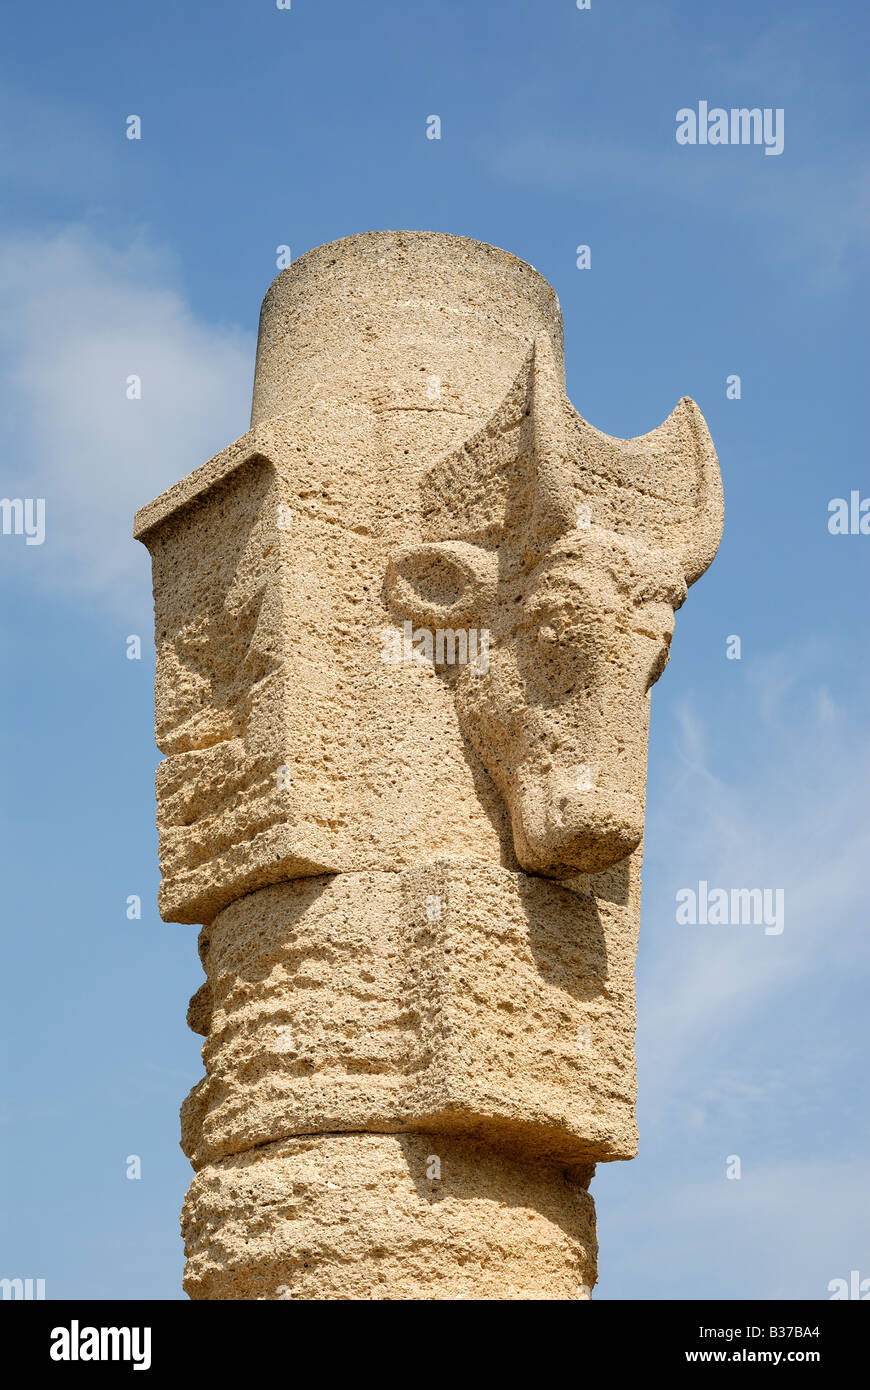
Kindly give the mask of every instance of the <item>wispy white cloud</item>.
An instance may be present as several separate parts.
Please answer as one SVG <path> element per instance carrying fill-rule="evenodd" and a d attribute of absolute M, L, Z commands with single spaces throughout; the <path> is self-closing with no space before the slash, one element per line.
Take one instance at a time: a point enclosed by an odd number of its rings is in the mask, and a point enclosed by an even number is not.
<path fill-rule="evenodd" d="M 801 264 L 804 284 L 821 292 L 848 284 L 864 270 L 870 215 L 870 165 L 860 110 L 832 129 L 815 114 L 825 94 L 843 91 L 842 52 L 830 48 L 828 22 L 792 16 L 772 24 L 728 26 L 715 39 L 705 41 L 659 9 L 656 25 L 648 33 L 631 31 L 641 20 L 635 13 L 611 19 L 610 41 L 648 43 L 665 61 L 651 65 L 634 107 L 624 107 L 615 121 L 590 124 L 549 123 L 528 114 L 551 106 L 541 83 L 513 106 L 522 119 L 505 116 L 497 134 L 478 142 L 479 157 L 500 181 L 573 202 L 578 198 L 630 203 L 648 226 L 657 209 L 683 208 L 720 229 L 739 226 L 752 235 L 760 253 L 774 266 Z M 694 106 L 701 97 L 712 106 L 753 106 L 785 109 L 785 154 L 766 158 L 760 148 L 678 147 L 675 142 L 677 109 Z"/>
<path fill-rule="evenodd" d="M 672 747 L 652 781 L 638 981 L 640 1158 L 628 1166 L 601 1167 L 595 1184 L 604 1252 L 601 1295 L 607 1297 L 612 1266 L 622 1296 L 696 1297 L 697 1270 L 707 1297 L 828 1298 L 827 1283 L 857 1267 L 870 1278 L 870 1215 L 867 1208 L 866 1096 L 862 1094 L 866 983 L 870 961 L 866 932 L 866 868 L 870 855 L 865 789 L 870 769 L 866 721 L 835 694 L 836 678 L 820 641 L 771 655 L 704 716 L 689 699 L 672 704 Z M 761 927 L 677 925 L 674 892 L 702 880 L 719 887 L 785 887 L 786 913 L 782 936 L 766 936 Z M 739 1154 L 744 1176 L 727 1180 L 726 1157 Z M 654 721 L 657 739 L 668 742 L 660 708 Z M 736 756 L 727 757 L 730 728 Z"/>
<path fill-rule="evenodd" d="M 745 726 L 763 729 L 764 752 L 741 760 L 725 777 L 723 751 L 691 703 L 677 702 L 675 739 L 668 786 L 658 788 L 651 807 L 649 880 L 652 891 L 644 900 L 645 924 L 641 980 L 643 995 L 641 1054 L 656 1060 L 652 1071 L 661 1078 L 704 1074 L 710 1055 L 729 1031 L 745 1028 L 747 1020 L 789 998 L 792 990 L 837 960 L 853 974 L 869 965 L 865 923 L 866 865 L 870 856 L 870 833 L 864 805 L 870 758 L 864 733 L 856 729 L 819 678 L 820 651 L 809 648 L 773 655 L 745 685 Z M 712 887 L 785 889 L 785 927 L 782 935 L 766 935 L 762 927 L 678 925 L 675 919 L 675 891 L 704 880 Z M 717 746 L 719 770 L 714 769 L 708 749 Z"/>
<path fill-rule="evenodd" d="M 253 334 L 198 319 L 177 286 L 177 271 L 170 257 L 141 238 L 119 250 L 74 227 L 54 236 L 0 241 L 0 359 L 4 368 L 0 399 L 6 424 L 8 449 L 2 486 L 4 495 L 46 497 L 46 541 L 41 547 L 4 547 L 34 585 L 65 594 L 79 594 L 126 612 L 148 594 L 146 553 L 130 538 L 134 510 L 247 430 L 254 347 Z M 127 399 L 127 378 L 134 374 L 142 378 L 141 400 Z"/>
<path fill-rule="evenodd" d="M 745 1159 L 740 1179 L 727 1179 L 724 1158 L 717 1173 L 676 1183 L 675 1171 L 648 1176 L 641 1199 L 608 1202 L 602 1259 L 602 1297 L 607 1297 L 610 1262 L 618 1264 L 621 1297 L 830 1300 L 829 1283 L 859 1268 L 863 1278 L 870 1277 L 870 1212 L 866 1200 L 870 1164 L 865 1160 L 819 1162 L 800 1157 L 758 1166 Z M 624 1188 L 624 1174 L 599 1172 L 598 1185 Z"/>
<path fill-rule="evenodd" d="M 686 206 L 723 226 L 741 221 L 752 230 L 760 249 L 775 263 L 803 263 L 806 282 L 823 291 L 848 282 L 864 264 L 870 215 L 870 160 L 860 144 L 841 150 L 835 164 L 821 157 L 791 162 L 788 123 L 785 144 L 789 160 L 764 158 L 760 148 L 676 147 L 674 115 L 682 102 L 663 104 L 656 125 L 659 141 L 651 144 L 648 131 L 625 141 L 602 138 L 596 133 L 573 135 L 564 131 L 529 127 L 480 153 L 502 181 L 575 201 L 577 195 L 628 199 L 649 217 L 657 205 Z"/>
<path fill-rule="evenodd" d="M 808 19 L 792 13 L 788 17 L 768 25 L 748 37 L 743 26 L 725 27 L 708 49 L 712 70 L 719 80 L 731 90 L 737 89 L 739 99 L 751 96 L 768 105 L 781 105 L 787 98 L 798 97 L 807 80 L 806 50 L 811 47 L 815 59 L 813 76 L 817 82 L 825 60 L 819 44 L 814 44 L 813 28 Z"/>

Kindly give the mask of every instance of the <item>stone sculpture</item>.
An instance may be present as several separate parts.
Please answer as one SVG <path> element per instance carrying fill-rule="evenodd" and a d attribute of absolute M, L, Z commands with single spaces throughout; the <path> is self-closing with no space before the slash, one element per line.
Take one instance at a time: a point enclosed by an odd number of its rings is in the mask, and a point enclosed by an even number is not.
<path fill-rule="evenodd" d="M 674 612 L 715 554 L 722 528 L 722 493 L 715 453 L 700 411 L 685 398 L 659 428 L 635 440 L 612 439 L 589 426 L 565 398 L 559 304 L 543 278 L 509 253 L 462 238 L 417 232 L 377 232 L 318 247 L 277 276 L 262 306 L 250 432 L 139 512 L 135 532 L 152 553 L 156 610 L 158 801 L 164 918 L 198 924 L 206 982 L 191 1001 L 190 1025 L 204 1036 L 205 1075 L 182 1109 L 183 1144 L 197 1172 L 184 1208 L 188 1294 L 203 1299 L 563 1299 L 588 1297 L 596 1278 L 595 1220 L 588 1186 L 596 1163 L 635 1155 L 634 975 L 650 690 L 667 662 Z"/>

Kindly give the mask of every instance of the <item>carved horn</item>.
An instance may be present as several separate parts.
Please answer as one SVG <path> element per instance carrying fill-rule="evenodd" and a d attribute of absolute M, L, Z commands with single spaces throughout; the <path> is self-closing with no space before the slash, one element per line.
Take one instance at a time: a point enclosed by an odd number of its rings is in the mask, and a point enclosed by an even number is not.
<path fill-rule="evenodd" d="M 652 456 L 653 475 L 667 480 L 674 492 L 681 493 L 683 514 L 674 527 L 668 546 L 677 551 L 687 586 L 693 583 L 707 570 L 715 555 L 722 535 L 724 512 L 723 492 L 717 455 L 702 412 L 691 398 L 683 397 L 663 423 L 648 434 L 626 442 L 628 448 L 634 447 Z"/>

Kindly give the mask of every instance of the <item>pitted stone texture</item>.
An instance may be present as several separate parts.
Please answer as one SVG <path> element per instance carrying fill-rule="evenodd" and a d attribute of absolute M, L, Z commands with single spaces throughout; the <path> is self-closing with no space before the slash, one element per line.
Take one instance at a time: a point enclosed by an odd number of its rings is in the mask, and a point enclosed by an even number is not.
<path fill-rule="evenodd" d="M 157 777 L 165 917 L 204 922 L 243 892 L 301 875 L 414 865 L 437 856 L 471 858 L 558 878 L 604 870 L 637 849 L 642 835 L 649 692 L 667 660 L 675 610 L 713 555 L 721 529 L 721 489 L 714 451 L 698 408 L 684 400 L 658 430 L 634 440 L 614 440 L 585 424 L 565 396 L 559 344 L 553 337 L 552 296 L 528 267 L 454 238 L 414 237 L 408 242 L 358 239 L 276 280 L 264 311 L 258 375 L 280 359 L 288 373 L 325 375 L 331 389 L 305 395 L 139 513 L 136 530 L 153 552 L 158 636 L 158 743 L 169 756 Z M 468 313 L 467 283 L 480 256 L 499 265 L 500 319 L 476 308 L 462 334 L 435 334 L 440 355 L 456 354 L 461 377 L 475 360 L 474 422 L 444 407 L 389 409 L 390 436 L 361 381 L 416 379 L 421 368 L 404 332 L 363 334 L 345 359 L 329 344 L 342 330 L 333 299 L 376 251 L 384 273 L 359 291 L 389 322 L 413 301 L 389 296 L 409 273 L 411 247 L 420 280 L 441 284 L 436 318 Z M 308 296 L 319 283 L 324 306 L 320 337 L 303 330 L 290 307 L 297 280 Z M 420 314 L 419 333 L 434 332 L 431 315 Z M 434 428 L 433 415 L 451 421 L 449 433 Z"/>
<path fill-rule="evenodd" d="M 329 400 L 370 410 L 382 417 L 385 444 L 394 430 L 399 441 L 417 414 L 423 452 L 430 455 L 435 442 L 442 449 L 467 436 L 469 422 L 487 416 L 510 387 L 514 364 L 534 337 L 545 333 L 559 362 L 562 356 L 562 317 L 554 290 L 533 268 L 509 252 L 465 238 L 414 231 L 383 231 L 354 236 L 313 249 L 276 277 L 263 302 L 260 321 L 251 426 L 295 410 L 300 402 Z"/>
<path fill-rule="evenodd" d="M 167 757 L 157 772 L 163 914 L 167 919 L 202 923 L 240 895 L 270 883 L 326 871 L 393 868 L 447 854 L 516 866 L 506 813 L 486 771 L 471 764 L 449 689 L 429 665 L 396 662 L 388 636 L 396 626 L 382 599 L 383 576 L 402 529 L 374 535 L 362 521 L 357 528 L 345 495 L 355 493 L 348 475 L 339 487 L 335 444 L 327 448 L 328 422 L 320 419 L 317 432 L 283 435 L 284 421 L 258 443 L 286 463 L 278 470 L 257 452 L 230 474 L 209 473 L 201 491 L 177 508 L 151 513 L 146 532 L 154 564 L 157 638 L 157 742 Z M 304 454 L 290 440 L 304 438 Z"/>
<path fill-rule="evenodd" d="M 635 1152 L 632 964 L 636 948 L 650 691 L 667 663 L 675 612 L 715 554 L 722 528 L 722 490 L 715 453 L 699 409 L 685 398 L 656 430 L 628 441 L 603 435 L 581 418 L 565 395 L 561 320 L 554 292 L 532 268 L 492 246 L 438 234 L 379 232 L 313 250 L 274 281 L 261 314 L 251 431 L 140 511 L 135 529 L 153 556 L 158 657 L 156 683 L 162 915 L 207 924 L 200 944 L 209 979 L 191 1002 L 190 1022 L 205 1033 L 206 1077 L 184 1106 L 185 1146 L 200 1169 L 188 1205 L 191 1292 L 205 1297 L 463 1297 L 570 1297 L 592 1278 L 592 1239 L 566 1236 L 562 1169 Z M 437 1202 L 419 1190 L 419 1145 L 449 1146 L 463 1192 Z M 385 1225 L 382 1188 L 401 1195 L 401 1220 Z M 331 1155 L 310 1180 L 300 1155 Z"/>
<path fill-rule="evenodd" d="M 226 908 L 203 934 L 202 953 L 209 980 L 194 1004 L 204 1034 L 205 1079 L 193 1090 L 183 1110 L 183 1145 L 195 1166 L 293 1134 L 350 1130 L 425 1130 L 470 1133 L 523 1153 L 577 1163 L 627 1158 L 636 1153 L 633 972 L 638 883 L 622 867 L 572 890 L 544 880 L 484 865 L 438 863 L 399 874 L 348 874 L 300 880 L 261 890 Z"/>
<path fill-rule="evenodd" d="M 593 1202 L 585 1188 L 589 1173 L 575 1177 L 541 1163 L 517 1160 L 483 1145 L 437 1135 L 353 1135 L 291 1139 L 209 1165 L 197 1175 L 186 1198 L 182 1220 L 187 1256 L 185 1290 L 192 1299 L 249 1300 L 572 1300 L 588 1298 L 595 1280 L 596 1242 Z"/>

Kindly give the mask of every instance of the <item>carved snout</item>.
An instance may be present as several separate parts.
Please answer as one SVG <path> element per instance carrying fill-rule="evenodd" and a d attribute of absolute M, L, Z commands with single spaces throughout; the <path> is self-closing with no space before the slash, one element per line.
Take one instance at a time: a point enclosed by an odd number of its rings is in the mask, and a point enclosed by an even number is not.
<path fill-rule="evenodd" d="M 597 873 L 623 860 L 637 848 L 643 838 L 644 798 L 635 794 L 604 789 L 587 782 L 585 770 L 565 772 L 536 776 L 516 789 L 512 798 L 512 826 L 517 859 L 527 871 L 559 879 L 582 873 Z"/>
<path fill-rule="evenodd" d="M 510 816 L 516 856 L 526 871 L 556 878 L 601 871 L 629 856 L 639 846 L 643 831 L 648 692 L 666 662 L 674 609 L 686 588 L 659 555 L 647 557 L 648 577 L 636 547 L 631 553 L 617 541 L 586 536 L 555 550 L 525 586 L 521 605 L 514 585 L 500 595 L 496 554 L 466 542 L 428 542 L 397 553 L 387 567 L 386 594 L 392 613 L 429 630 L 497 627 L 503 640 L 495 645 L 489 670 L 458 677 L 453 689 L 459 723 L 501 792 Z M 613 575 L 635 574 L 639 594 L 625 596 Z"/>

